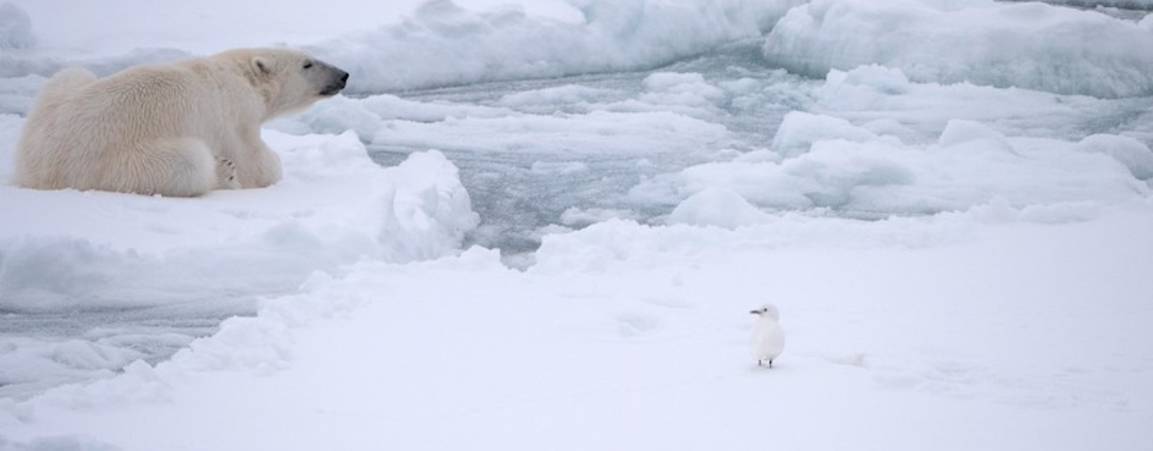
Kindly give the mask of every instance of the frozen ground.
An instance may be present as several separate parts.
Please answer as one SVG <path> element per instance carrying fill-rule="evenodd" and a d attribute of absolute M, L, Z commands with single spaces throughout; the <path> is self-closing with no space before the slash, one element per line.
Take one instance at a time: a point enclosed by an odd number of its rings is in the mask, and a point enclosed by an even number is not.
<path fill-rule="evenodd" d="M 327 22 L 300 4 L 256 19 L 240 42 L 301 44 L 353 70 L 353 92 L 267 126 L 265 137 L 285 161 L 286 180 L 271 188 L 179 200 L 100 193 L 36 192 L 0 185 L 0 284 L 0 449 L 680 449 L 926 449 L 1144 449 L 1153 416 L 1153 278 L 1153 99 L 1148 80 L 1153 22 L 1132 8 L 1122 14 L 976 0 L 761 2 L 731 0 L 527 2 L 517 9 L 488 2 L 375 3 L 338 0 Z M 51 2 L 25 2 L 0 12 L 0 174 L 6 181 L 20 125 L 44 76 L 68 63 L 110 72 L 126 65 L 202 53 L 226 45 L 199 30 L 237 25 L 257 7 L 242 3 L 229 15 L 211 3 L 174 10 L 132 0 L 116 1 L 126 25 L 113 32 L 57 11 Z M 790 338 L 777 369 L 758 370 L 749 353 L 750 307 L 776 302 Z M 961 35 L 1010 43 L 995 51 L 954 52 Z M 854 46 L 861 36 L 891 43 L 884 52 Z M 1049 40 L 1071 30 L 1099 40 Z"/>

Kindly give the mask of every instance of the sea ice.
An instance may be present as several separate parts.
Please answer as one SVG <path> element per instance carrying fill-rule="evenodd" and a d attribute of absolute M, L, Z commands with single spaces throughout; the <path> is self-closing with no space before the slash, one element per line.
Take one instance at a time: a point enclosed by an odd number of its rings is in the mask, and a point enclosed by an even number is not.
<path fill-rule="evenodd" d="M 914 81 L 952 83 L 967 81 L 978 84 L 1005 87 L 1013 86 L 1069 94 L 1084 94 L 1102 97 L 1121 97 L 1153 94 L 1153 46 L 1148 45 L 1153 36 L 1147 26 L 1103 14 L 1038 3 L 1006 3 L 989 0 L 942 1 L 936 0 L 903 0 L 880 2 L 865 0 L 817 0 L 790 10 L 772 29 L 763 48 L 768 63 L 819 78 L 832 69 L 846 70 L 874 63 L 901 69 Z"/>

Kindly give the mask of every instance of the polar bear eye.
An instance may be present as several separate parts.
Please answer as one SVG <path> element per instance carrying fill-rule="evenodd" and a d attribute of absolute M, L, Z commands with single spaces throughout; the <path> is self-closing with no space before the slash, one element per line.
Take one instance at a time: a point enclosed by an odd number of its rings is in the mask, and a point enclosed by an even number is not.
<path fill-rule="evenodd" d="M 313 67 L 313 63 L 310 61 L 308 61 L 304 63 L 303 68 L 306 69 Z"/>

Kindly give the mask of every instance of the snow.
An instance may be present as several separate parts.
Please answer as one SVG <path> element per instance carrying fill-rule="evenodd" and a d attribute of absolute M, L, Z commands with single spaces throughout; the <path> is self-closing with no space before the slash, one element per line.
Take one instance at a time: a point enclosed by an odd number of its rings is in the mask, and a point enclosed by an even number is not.
<path fill-rule="evenodd" d="M 283 2 L 265 15 L 259 2 L 203 2 L 176 7 L 135 0 L 75 5 L 57 0 L 14 0 L 30 17 L 37 45 L 0 52 L 0 414 L 0 449 L 747 449 L 1013 449 L 1144 449 L 1153 413 L 1153 313 L 1148 294 L 1153 291 L 1153 98 L 1147 84 L 1149 19 L 1126 21 L 1071 8 L 970 0 L 833 1 L 641 0 L 367 2 Z M 356 94 L 324 100 L 304 113 L 268 123 L 263 136 L 285 163 L 285 180 L 267 189 L 218 192 L 193 200 L 93 192 L 24 190 L 8 185 L 19 128 L 44 77 L 66 64 L 86 64 L 101 73 L 237 45 L 302 45 L 352 71 Z M 750 357 L 751 307 L 780 305 L 789 347 L 769 371 Z"/>
<path fill-rule="evenodd" d="M 219 332 L 154 368 L 135 364 L 120 376 L 85 387 L 65 387 L 9 409 L 3 426 L 15 444 L 46 434 L 89 438 L 125 449 L 153 449 L 191 442 L 210 449 L 310 449 L 372 444 L 409 449 L 480 447 L 583 449 L 606 447 L 681 449 L 722 446 L 726 449 L 763 449 L 764 424 L 775 424 L 774 441 L 800 449 L 825 449 L 845 446 L 909 448 L 932 441 L 945 449 L 1021 449 L 1096 446 L 1137 450 L 1150 415 L 1149 354 L 1145 291 L 1153 287 L 1146 275 L 1153 218 L 1147 211 L 1106 216 L 1094 222 L 1052 226 L 1013 222 L 989 228 L 962 216 L 874 223 L 792 217 L 777 223 L 730 232 L 684 226 L 651 228 L 615 221 L 547 239 L 537 266 L 525 273 L 503 268 L 494 252 L 477 249 L 449 259 L 403 266 L 363 261 L 341 277 L 313 277 L 299 294 L 268 301 L 258 317 L 228 320 Z M 789 314 L 790 349 L 771 370 L 758 371 L 748 356 L 749 309 L 769 296 Z M 293 424 L 293 434 L 276 433 Z"/>
<path fill-rule="evenodd" d="M 940 1 L 936 0 L 903 0 L 880 2 L 861 0 L 817 0 L 791 10 L 771 31 L 763 49 L 769 63 L 800 73 L 821 77 L 831 69 L 848 70 L 865 64 L 879 64 L 901 69 L 914 81 L 953 83 L 964 81 L 1001 87 L 1013 86 L 1069 94 L 1084 94 L 1102 97 L 1153 95 L 1153 47 L 1146 45 L 1153 37 L 1149 29 L 1136 23 L 1096 13 L 1037 3 L 1002 3 L 989 0 Z"/>

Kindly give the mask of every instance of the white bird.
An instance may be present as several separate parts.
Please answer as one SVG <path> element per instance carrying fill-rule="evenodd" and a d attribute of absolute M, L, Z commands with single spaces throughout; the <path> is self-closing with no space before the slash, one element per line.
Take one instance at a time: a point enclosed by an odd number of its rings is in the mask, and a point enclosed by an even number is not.
<path fill-rule="evenodd" d="M 785 342 L 784 332 L 779 323 L 779 313 L 777 308 L 770 303 L 749 312 L 758 316 L 754 325 L 753 338 L 753 348 L 754 356 L 757 360 L 758 366 L 763 366 L 767 360 L 769 368 L 772 368 L 773 362 L 782 353 Z"/>

